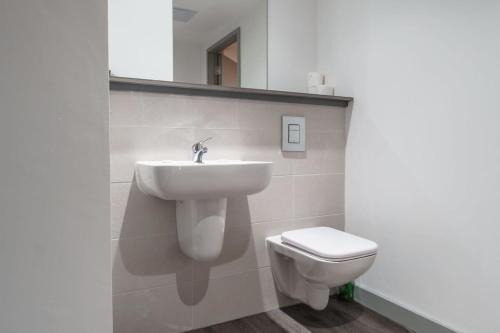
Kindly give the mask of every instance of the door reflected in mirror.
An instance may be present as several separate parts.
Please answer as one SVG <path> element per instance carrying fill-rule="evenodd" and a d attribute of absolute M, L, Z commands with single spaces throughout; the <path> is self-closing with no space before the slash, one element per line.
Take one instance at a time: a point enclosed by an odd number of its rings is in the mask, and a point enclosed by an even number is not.
<path fill-rule="evenodd" d="M 210 85 L 218 85 L 230 87 L 240 87 L 240 44 L 240 29 L 238 29 L 226 36 L 224 38 L 217 42 L 207 50 L 207 83 Z"/>
<path fill-rule="evenodd" d="M 267 0 L 173 0 L 173 80 L 179 82 L 262 89 L 267 89 Z"/>

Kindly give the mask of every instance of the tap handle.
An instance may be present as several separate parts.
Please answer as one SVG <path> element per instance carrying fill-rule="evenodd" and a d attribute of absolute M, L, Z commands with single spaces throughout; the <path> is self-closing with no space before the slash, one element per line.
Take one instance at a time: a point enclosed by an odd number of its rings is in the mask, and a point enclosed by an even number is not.
<path fill-rule="evenodd" d="M 208 138 L 201 140 L 197 142 L 192 146 L 193 152 L 196 152 L 203 149 L 203 143 L 204 143 L 212 139 L 212 137 L 208 137 Z"/>
<path fill-rule="evenodd" d="M 212 137 L 207 137 L 209 138 L 206 138 L 202 140 L 197 142 L 197 144 L 202 144 L 212 139 Z"/>

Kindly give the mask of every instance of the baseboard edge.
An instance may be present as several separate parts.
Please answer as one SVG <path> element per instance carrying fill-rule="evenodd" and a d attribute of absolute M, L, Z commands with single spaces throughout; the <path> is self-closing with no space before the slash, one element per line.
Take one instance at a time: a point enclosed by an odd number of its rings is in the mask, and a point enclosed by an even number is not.
<path fill-rule="evenodd" d="M 362 287 L 356 286 L 355 289 L 355 300 L 366 307 L 371 309 L 417 333 L 459 333 L 459 332 L 409 310 L 374 293 L 369 291 Z"/>

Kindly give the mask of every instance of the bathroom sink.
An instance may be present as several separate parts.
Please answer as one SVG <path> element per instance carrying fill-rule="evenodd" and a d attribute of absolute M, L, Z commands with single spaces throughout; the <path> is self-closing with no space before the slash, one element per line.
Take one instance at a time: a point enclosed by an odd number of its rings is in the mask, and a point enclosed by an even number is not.
<path fill-rule="evenodd" d="M 166 200 L 205 199 L 211 199 L 253 194 L 261 191 L 268 185 L 271 178 L 272 162 L 261 162 L 230 160 L 215 160 L 202 163 L 196 163 L 189 161 L 140 161 L 136 163 L 136 178 L 138 186 L 144 193 Z"/>
<path fill-rule="evenodd" d="M 218 160 L 199 163 L 188 161 L 142 161 L 136 162 L 136 179 L 139 189 L 146 194 L 166 200 L 176 200 L 176 214 L 177 230 L 180 248 L 190 258 L 201 261 L 213 261 L 220 255 L 223 243 L 226 220 L 227 201 L 228 197 L 253 194 L 261 191 L 267 187 L 271 179 L 272 171 L 272 162 L 256 162 L 233 160 Z"/>

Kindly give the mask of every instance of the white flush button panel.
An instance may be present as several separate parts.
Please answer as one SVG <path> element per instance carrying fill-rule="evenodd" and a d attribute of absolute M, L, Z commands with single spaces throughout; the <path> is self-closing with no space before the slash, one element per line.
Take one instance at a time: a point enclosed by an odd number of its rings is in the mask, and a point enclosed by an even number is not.
<path fill-rule="evenodd" d="M 305 152 L 305 117 L 283 116 L 282 119 L 282 151 L 291 152 Z"/>

